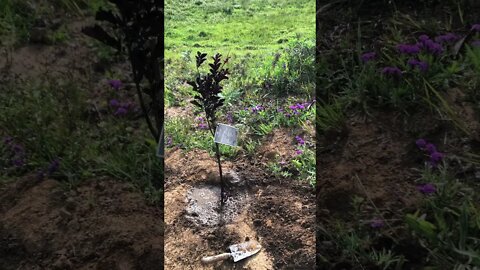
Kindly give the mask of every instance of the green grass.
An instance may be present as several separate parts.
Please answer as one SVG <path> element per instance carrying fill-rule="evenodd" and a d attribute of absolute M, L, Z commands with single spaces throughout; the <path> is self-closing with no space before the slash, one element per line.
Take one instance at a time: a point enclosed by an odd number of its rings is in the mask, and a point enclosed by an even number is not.
<path fill-rule="evenodd" d="M 56 158 L 60 163 L 59 169 L 49 176 L 73 187 L 82 180 L 105 176 L 109 176 L 132 183 L 146 194 L 150 202 L 160 202 L 162 198 L 161 188 L 162 168 L 159 158 L 155 156 L 156 143 L 148 140 L 149 134 L 143 121 L 133 120 L 132 116 L 116 117 L 106 103 L 100 105 L 103 112 L 98 115 L 90 103 L 87 103 L 87 94 L 77 83 L 63 79 L 43 78 L 44 80 L 28 80 L 22 84 L 12 81 L 0 85 L 0 105 L 3 109 L 0 118 L 0 137 L 12 137 L 14 143 L 24 149 L 25 164 L 16 167 L 12 162 L 16 159 L 11 147 L 3 142 L 0 148 L 0 180 L 5 181 L 27 174 L 34 174 L 47 169 Z"/>
<path fill-rule="evenodd" d="M 181 2 L 169 0 L 165 4 L 165 54 L 166 58 L 165 79 L 165 101 L 167 108 L 171 106 L 187 106 L 193 94 L 192 89 L 184 81 L 193 79 L 197 71 L 194 63 L 196 51 L 207 53 L 209 58 L 216 53 L 231 57 L 227 66 L 230 71 L 230 79 L 225 81 L 222 96 L 225 100 L 225 105 L 218 111 L 219 123 L 228 123 L 227 115 L 230 115 L 234 125 L 239 129 L 238 147 L 221 146 L 222 157 L 228 159 L 235 159 L 241 152 L 252 158 L 256 156 L 259 146 L 265 142 L 265 138 L 279 128 L 295 130 L 300 134 L 314 125 L 315 105 L 295 115 L 288 107 L 297 103 L 304 103 L 312 100 L 315 87 L 314 55 L 315 41 L 315 2 L 310 0 L 290 1 L 251 0 L 237 1 L 187 1 Z M 193 112 L 194 116 L 167 118 L 165 135 L 172 137 L 172 146 L 178 145 L 186 151 L 196 148 L 206 150 L 213 156 L 214 152 L 213 138 L 207 131 L 198 129 L 195 117 L 204 115 Z M 315 160 L 313 150 L 305 148 L 303 154 L 289 160 L 289 166 L 295 177 L 314 184 Z M 258 106 L 264 107 L 256 113 L 251 110 Z M 269 166 L 273 174 L 277 175 L 273 169 L 279 164 Z M 307 139 L 311 142 L 315 135 L 311 134 Z M 283 176 L 290 177 L 294 176 L 284 173 Z"/>
<path fill-rule="evenodd" d="M 166 51 L 165 55 L 167 59 L 178 59 L 182 52 L 198 49 L 210 54 L 218 52 L 230 53 L 230 56 L 240 56 L 250 53 L 256 56 L 273 53 L 286 45 L 279 42 L 283 40 L 312 39 L 315 34 L 315 2 L 310 0 L 295 1 L 295 5 L 290 1 L 283 0 L 277 1 L 262 0 L 238 1 L 203 1 L 189 0 L 181 2 L 169 0 L 165 2 L 165 45 Z"/>
<path fill-rule="evenodd" d="M 36 20 L 48 22 L 54 19 L 58 18 L 59 13 L 62 14 L 68 13 L 71 15 L 78 17 L 93 15 L 100 7 L 108 8 L 107 0 L 60 0 L 36 1 L 34 5 L 27 1 L 17 0 L 2 0 L 0 3 L 0 46 L 20 46 L 28 43 L 30 36 L 30 32 Z M 48 35 L 48 39 L 53 43 L 60 43 L 66 41 L 69 37 L 64 24 L 58 30 L 48 29 L 52 32 Z"/>

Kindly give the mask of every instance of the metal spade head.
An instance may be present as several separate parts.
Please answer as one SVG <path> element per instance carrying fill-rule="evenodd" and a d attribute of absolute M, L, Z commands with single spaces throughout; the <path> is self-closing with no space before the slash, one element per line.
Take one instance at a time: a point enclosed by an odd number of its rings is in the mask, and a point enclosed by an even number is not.
<path fill-rule="evenodd" d="M 234 261 L 235 262 L 239 261 L 253 255 L 257 253 L 261 250 L 261 246 L 257 241 L 251 240 L 246 242 L 229 246 L 229 249 L 231 253 L 231 255 Z"/>

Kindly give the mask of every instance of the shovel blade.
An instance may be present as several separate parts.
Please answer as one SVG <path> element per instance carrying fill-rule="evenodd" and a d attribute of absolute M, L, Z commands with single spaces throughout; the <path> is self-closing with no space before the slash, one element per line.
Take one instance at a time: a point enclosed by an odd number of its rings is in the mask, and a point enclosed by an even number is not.
<path fill-rule="evenodd" d="M 261 250 L 261 246 L 257 241 L 251 240 L 246 242 L 238 244 L 231 245 L 229 248 L 234 262 L 236 262 L 251 256 L 257 253 Z"/>

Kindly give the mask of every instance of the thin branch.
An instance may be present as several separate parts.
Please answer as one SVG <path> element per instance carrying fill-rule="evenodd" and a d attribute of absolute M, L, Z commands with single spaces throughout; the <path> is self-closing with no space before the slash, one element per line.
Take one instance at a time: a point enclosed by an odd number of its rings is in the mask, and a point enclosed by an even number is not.
<path fill-rule="evenodd" d="M 128 51 L 129 55 L 130 61 L 132 64 L 132 70 L 135 84 L 141 107 L 142 110 L 144 114 L 145 119 L 152 135 L 157 141 L 159 138 L 159 134 L 155 129 L 153 126 L 152 122 L 146 108 L 144 101 L 142 92 L 140 87 L 140 83 L 136 78 L 136 69 L 134 65 L 133 64 L 133 60 L 132 55 L 130 47 Z"/>

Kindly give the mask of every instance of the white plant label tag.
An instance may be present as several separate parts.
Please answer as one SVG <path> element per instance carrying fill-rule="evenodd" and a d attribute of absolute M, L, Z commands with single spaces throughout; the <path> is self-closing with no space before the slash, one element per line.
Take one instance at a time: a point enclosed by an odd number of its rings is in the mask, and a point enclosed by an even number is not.
<path fill-rule="evenodd" d="M 238 129 L 232 126 L 227 125 L 223 124 L 218 124 L 216 128 L 215 136 L 214 138 L 214 142 L 231 146 L 237 146 L 237 143 Z"/>
<path fill-rule="evenodd" d="M 164 157 L 164 147 L 165 149 L 164 140 L 164 129 L 162 125 L 162 129 L 160 135 L 159 142 L 157 148 L 157 154 L 156 152 L 157 157 L 162 158 Z"/>

